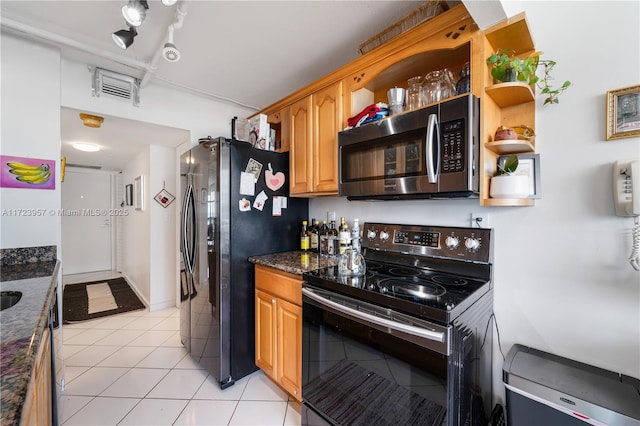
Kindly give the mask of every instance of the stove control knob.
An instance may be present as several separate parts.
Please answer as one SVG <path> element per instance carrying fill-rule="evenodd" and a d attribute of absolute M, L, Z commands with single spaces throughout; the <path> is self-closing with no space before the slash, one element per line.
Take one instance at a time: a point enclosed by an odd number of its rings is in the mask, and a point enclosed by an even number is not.
<path fill-rule="evenodd" d="M 445 241 L 446 246 L 450 249 L 454 249 L 458 247 L 459 245 L 459 241 L 458 237 L 454 236 L 448 236 Z"/>
<path fill-rule="evenodd" d="M 470 237 L 466 239 L 465 244 L 466 248 L 472 251 L 477 250 L 480 246 L 481 245 L 479 240 L 478 239 L 473 237 Z"/>
<path fill-rule="evenodd" d="M 376 231 L 372 229 L 371 229 L 367 231 L 367 236 L 369 240 L 374 240 L 376 237 Z"/>
<path fill-rule="evenodd" d="M 380 234 L 380 240 L 384 242 L 386 242 L 389 238 L 389 233 L 386 231 L 381 231 Z"/>

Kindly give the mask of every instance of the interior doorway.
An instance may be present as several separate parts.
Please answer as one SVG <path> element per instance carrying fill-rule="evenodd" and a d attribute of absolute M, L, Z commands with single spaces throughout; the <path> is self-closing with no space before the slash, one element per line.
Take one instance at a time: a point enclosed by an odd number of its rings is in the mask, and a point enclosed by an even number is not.
<path fill-rule="evenodd" d="M 115 177 L 113 173 L 89 169 L 75 169 L 67 168 L 61 193 L 62 217 L 62 266 L 64 275 L 112 270 L 116 268 L 115 243 L 115 216 L 112 214 L 115 184 Z"/>

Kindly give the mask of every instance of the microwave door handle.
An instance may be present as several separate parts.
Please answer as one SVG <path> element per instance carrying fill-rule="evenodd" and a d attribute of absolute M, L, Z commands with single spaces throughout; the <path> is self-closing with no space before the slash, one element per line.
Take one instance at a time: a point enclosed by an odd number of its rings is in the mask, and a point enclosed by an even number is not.
<path fill-rule="evenodd" d="M 440 153 L 439 134 L 439 129 L 437 117 L 437 114 L 430 114 L 428 120 L 426 140 L 426 147 L 425 151 L 428 182 L 432 184 L 437 183 L 437 179 L 439 172 Z"/>
<path fill-rule="evenodd" d="M 445 343 L 445 334 L 441 332 L 429 330 L 401 323 L 377 316 L 339 304 L 315 293 L 311 290 L 303 288 L 302 293 L 309 298 L 314 300 L 320 304 L 338 311 L 352 316 L 361 320 L 387 328 L 395 330 L 441 343 Z"/>

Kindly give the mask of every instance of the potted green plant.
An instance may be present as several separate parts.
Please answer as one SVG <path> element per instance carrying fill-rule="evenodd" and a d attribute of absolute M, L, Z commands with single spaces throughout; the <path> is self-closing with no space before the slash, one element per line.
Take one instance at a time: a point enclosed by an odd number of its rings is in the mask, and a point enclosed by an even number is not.
<path fill-rule="evenodd" d="M 509 155 L 503 165 L 498 164 L 498 170 L 496 176 L 492 177 L 490 187 L 490 198 L 526 198 L 529 194 L 529 175 L 519 175 L 515 174 L 518 167 L 518 159 L 517 155 Z"/>
<path fill-rule="evenodd" d="M 553 78 L 551 72 L 556 63 L 554 60 L 541 60 L 540 57 L 543 52 L 536 51 L 523 59 L 517 58 L 515 50 L 508 48 L 501 48 L 487 58 L 487 62 L 491 67 L 491 74 L 497 83 L 519 81 L 524 82 L 530 85 L 537 85 L 542 95 L 547 95 L 543 104 L 555 103 L 559 103 L 558 96 L 566 90 L 571 85 L 571 81 L 566 81 L 559 87 L 552 87 Z M 544 68 L 543 77 L 539 78 L 536 73 L 541 64 Z"/>

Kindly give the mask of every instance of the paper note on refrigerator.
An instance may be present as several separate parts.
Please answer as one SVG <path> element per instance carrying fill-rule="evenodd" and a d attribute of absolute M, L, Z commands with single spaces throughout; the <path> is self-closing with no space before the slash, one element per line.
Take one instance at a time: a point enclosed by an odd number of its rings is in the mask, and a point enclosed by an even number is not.
<path fill-rule="evenodd" d="M 281 216 L 282 212 L 282 209 L 286 209 L 287 207 L 287 197 L 283 196 L 273 196 L 272 198 L 273 202 L 272 215 L 275 216 Z"/>
<path fill-rule="evenodd" d="M 272 198 L 273 202 L 272 207 L 272 216 L 281 216 L 282 212 L 281 201 L 279 196 L 273 196 Z"/>
<path fill-rule="evenodd" d="M 253 173 L 241 172 L 240 187 L 240 195 L 247 195 L 251 196 L 255 195 L 255 182 Z"/>
<path fill-rule="evenodd" d="M 262 211 L 265 203 L 268 198 L 268 197 L 264 191 L 261 191 L 256 197 L 256 198 L 253 204 L 253 208 Z"/>

